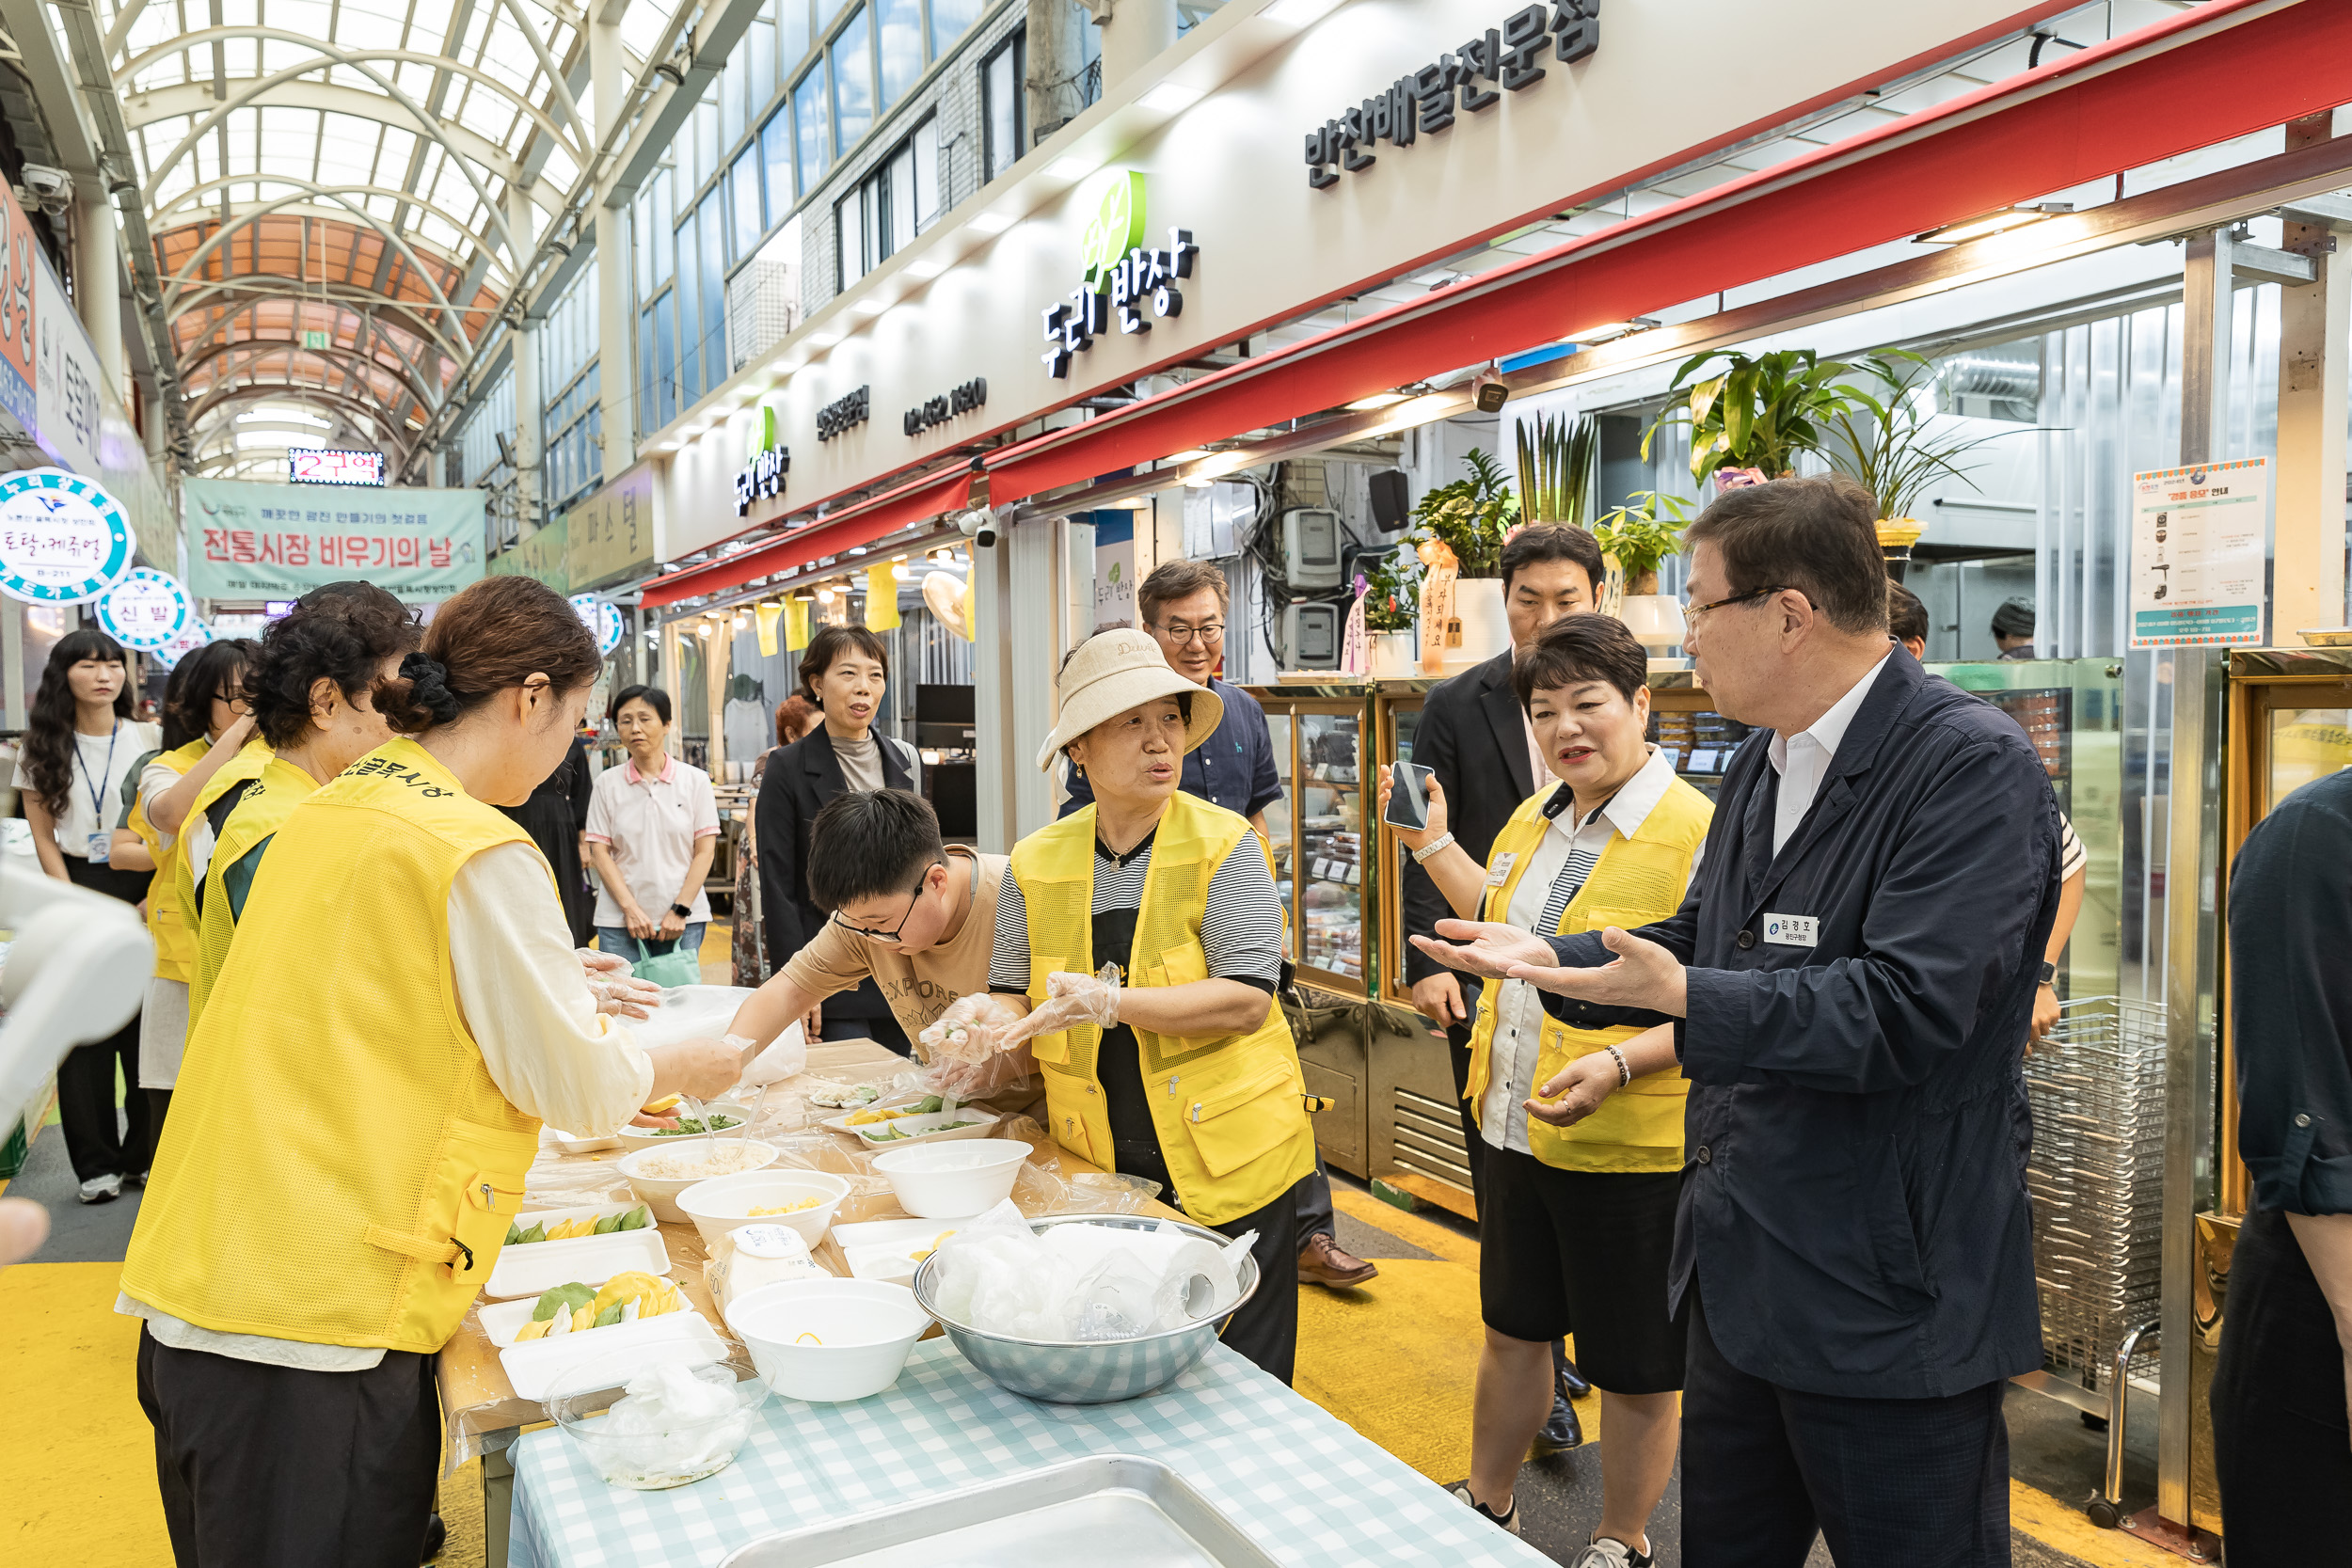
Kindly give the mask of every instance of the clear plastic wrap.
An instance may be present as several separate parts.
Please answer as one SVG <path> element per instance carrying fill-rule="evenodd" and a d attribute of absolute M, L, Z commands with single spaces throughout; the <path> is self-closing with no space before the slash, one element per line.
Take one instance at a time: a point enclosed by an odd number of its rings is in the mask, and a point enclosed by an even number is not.
<path fill-rule="evenodd" d="M 1042 1233 L 984 1217 L 946 1239 L 933 1258 L 933 1294 L 942 1313 L 987 1333 L 1037 1341 L 1113 1341 L 1182 1327 L 1226 1310 L 1238 1295 L 1237 1259 L 1255 1237 L 1217 1245 L 1168 1225 L 1149 1229 L 1077 1225 L 1054 1226 Z"/>

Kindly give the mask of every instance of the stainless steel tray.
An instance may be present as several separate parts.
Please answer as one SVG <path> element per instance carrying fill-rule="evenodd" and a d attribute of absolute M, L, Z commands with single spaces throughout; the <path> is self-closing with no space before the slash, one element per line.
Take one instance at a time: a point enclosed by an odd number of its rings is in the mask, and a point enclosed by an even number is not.
<path fill-rule="evenodd" d="M 1123 1568 L 1277 1568 L 1272 1559 L 1164 1464 L 1134 1455 L 1106 1453 L 850 1520 L 755 1540 L 723 1558 L 720 1568 L 1098 1568 L 1109 1550 Z"/>

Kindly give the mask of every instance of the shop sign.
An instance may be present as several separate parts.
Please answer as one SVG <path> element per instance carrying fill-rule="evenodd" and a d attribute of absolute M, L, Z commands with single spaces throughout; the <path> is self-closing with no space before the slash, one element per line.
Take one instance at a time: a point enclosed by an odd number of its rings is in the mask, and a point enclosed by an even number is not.
<path fill-rule="evenodd" d="M 0 592 L 33 604 L 84 603 L 103 594 L 130 574 L 135 548 L 128 516 L 114 497 L 95 483 L 61 469 L 43 467 L 0 476 Z"/>
<path fill-rule="evenodd" d="M 1120 171 L 1112 176 L 1080 238 L 1082 281 L 1063 302 L 1042 309 L 1043 337 L 1050 346 L 1041 357 L 1051 378 L 1067 379 L 1073 355 L 1089 352 L 1097 336 L 1107 334 L 1115 316 L 1120 333 L 1137 336 L 1152 329 L 1141 312 L 1146 299 L 1160 319 L 1181 316 L 1184 301 L 1175 280 L 1190 277 L 1198 249 L 1190 230 L 1170 228 L 1167 248 L 1145 247 L 1145 176 L 1136 171 Z"/>
<path fill-rule="evenodd" d="M 562 594 L 572 591 L 569 562 L 569 515 L 540 527 L 528 537 L 491 557 L 485 569 L 487 575 L 513 575 L 532 578 Z"/>
<path fill-rule="evenodd" d="M 746 515 L 755 500 L 778 497 L 784 493 L 790 466 L 789 448 L 780 440 L 777 413 L 772 405 L 762 404 L 755 412 L 751 451 L 745 466 L 737 474 L 735 483 L 736 515 Z"/>
<path fill-rule="evenodd" d="M 176 641 L 196 618 L 192 598 L 175 577 L 143 566 L 135 569 L 98 600 L 97 616 L 101 628 L 127 648 L 151 653 Z"/>
<path fill-rule="evenodd" d="M 40 428 L 36 349 L 38 296 L 46 264 L 27 214 L 17 201 L 0 201 L 6 214 L 0 217 L 0 405 L 28 432 Z"/>
<path fill-rule="evenodd" d="M 570 597 L 570 603 L 596 641 L 600 656 L 609 657 L 619 645 L 625 631 L 623 617 L 615 607 L 600 596 L 593 594 L 579 594 Z"/>
<path fill-rule="evenodd" d="M 291 485 L 189 478 L 183 482 L 183 512 L 192 590 L 202 598 L 258 599 L 298 596 L 326 583 L 363 578 L 407 602 L 434 602 L 448 598 L 484 575 L 485 492 L 478 489 L 298 490 Z"/>
<path fill-rule="evenodd" d="M 607 583 L 651 575 L 657 544 L 658 473 L 649 460 L 636 465 L 565 513 L 569 563 L 569 586 L 575 590 L 594 589 Z"/>
<path fill-rule="evenodd" d="M 817 433 L 820 442 L 829 441 L 867 420 L 870 416 L 870 386 L 860 386 L 856 389 L 823 406 L 818 413 Z"/>
<path fill-rule="evenodd" d="M 214 641 L 214 633 L 203 621 L 191 616 L 187 626 L 170 641 L 151 651 L 151 655 L 167 671 L 174 667 L 182 657 Z"/>
<path fill-rule="evenodd" d="M 87 475 L 99 475 L 100 372 L 94 350 L 71 301 L 43 257 L 37 269 L 35 292 L 36 406 L 36 440 L 59 465 Z"/>
<path fill-rule="evenodd" d="M 1572 64 L 1597 52 L 1599 0 L 1558 0 L 1557 6 L 1531 5 L 1432 63 L 1402 76 L 1380 92 L 1305 135 L 1305 154 L 1310 187 L 1325 190 L 1339 182 L 1333 164 L 1352 174 L 1371 168 L 1378 156 L 1369 150 L 1384 142 L 1400 150 L 1412 145 L 1421 133 L 1439 134 L 1454 125 L 1457 110 L 1477 114 L 1495 106 L 1503 91 L 1518 92 L 1545 78 L 1549 71 L 1534 63 L 1549 48 L 1560 65 Z"/>
<path fill-rule="evenodd" d="M 903 416 L 903 427 L 905 435 L 913 436 L 960 415 L 983 407 L 987 400 L 987 382 L 983 376 L 962 384 L 945 395 L 930 398 Z"/>
<path fill-rule="evenodd" d="M 2130 648 L 2260 645 L 2264 635 L 2269 488 L 2267 458 L 2136 473 L 2131 581 Z"/>

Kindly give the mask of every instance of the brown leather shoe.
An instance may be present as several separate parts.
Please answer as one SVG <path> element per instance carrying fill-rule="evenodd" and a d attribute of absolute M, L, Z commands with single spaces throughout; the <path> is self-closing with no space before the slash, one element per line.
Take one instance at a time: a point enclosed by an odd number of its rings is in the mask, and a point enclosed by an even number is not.
<path fill-rule="evenodd" d="M 1361 1285 L 1376 1276 L 1379 1272 L 1374 1263 L 1357 1258 L 1342 1249 L 1329 1233 L 1319 1233 L 1311 1237 L 1297 1256 L 1297 1277 L 1300 1282 L 1334 1287 L 1352 1287 Z"/>

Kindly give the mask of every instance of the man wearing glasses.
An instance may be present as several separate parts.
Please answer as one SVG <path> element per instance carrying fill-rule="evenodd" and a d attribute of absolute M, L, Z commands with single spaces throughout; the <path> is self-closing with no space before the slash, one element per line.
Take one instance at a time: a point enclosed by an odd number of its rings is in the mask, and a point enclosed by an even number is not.
<path fill-rule="evenodd" d="M 1246 817 L 1262 837 L 1272 840 L 1264 810 L 1281 797 L 1281 784 L 1263 707 L 1246 692 L 1216 676 L 1228 635 L 1229 588 L 1223 572 L 1210 562 L 1178 561 L 1161 562 L 1139 584 L 1136 605 L 1144 626 L 1175 673 L 1213 691 L 1224 705 L 1218 729 L 1183 758 L 1180 788 Z M 1338 1246 L 1327 1177 L 1319 1161 L 1315 1171 L 1302 1180 L 1296 1198 L 1300 1217 L 1298 1275 L 1302 1282 L 1336 1287 L 1359 1286 L 1376 1276 L 1378 1268 Z M 1093 801 L 1086 778 L 1073 770 L 1067 782 L 1073 793 L 1058 814 L 1065 816 Z"/>

